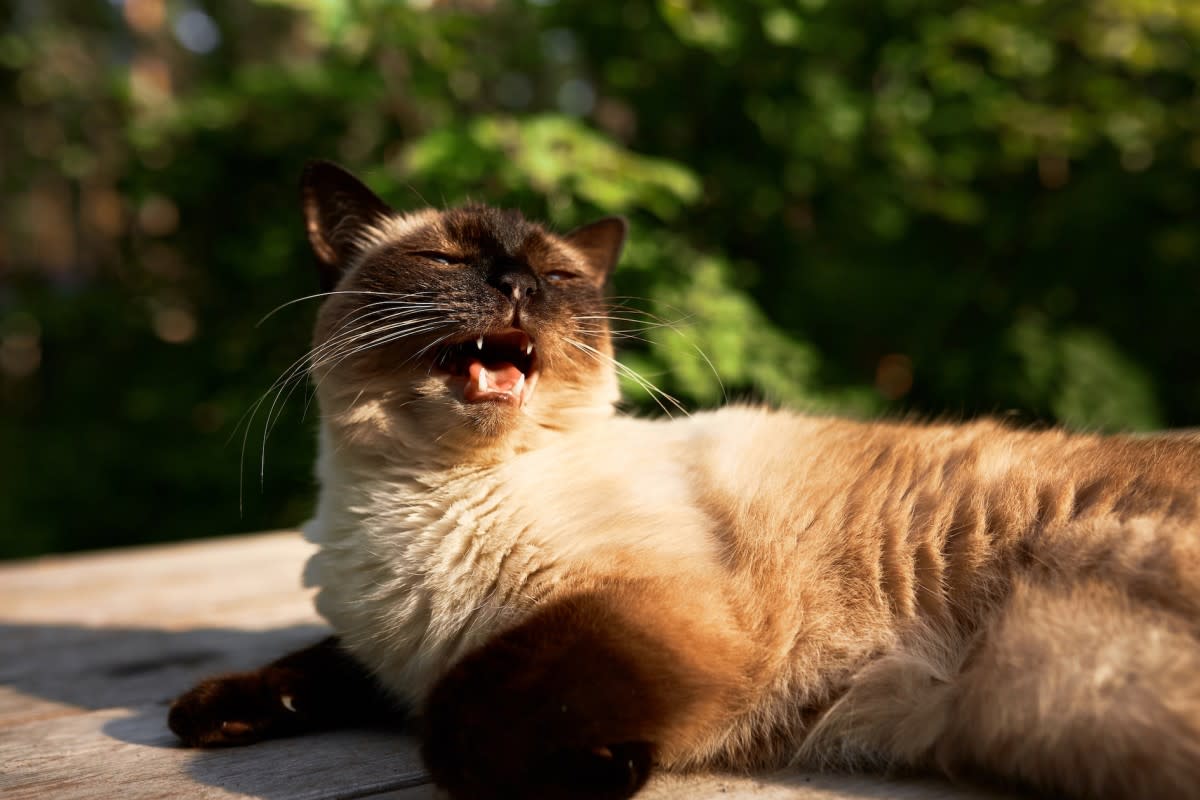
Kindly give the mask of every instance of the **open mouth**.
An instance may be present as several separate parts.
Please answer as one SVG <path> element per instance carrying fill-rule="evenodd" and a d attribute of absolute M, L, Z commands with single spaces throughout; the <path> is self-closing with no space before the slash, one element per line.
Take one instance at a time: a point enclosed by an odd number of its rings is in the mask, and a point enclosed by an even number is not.
<path fill-rule="evenodd" d="M 538 379 L 537 357 L 533 342 L 525 332 L 514 329 L 503 333 L 482 335 L 474 339 L 443 346 L 433 360 L 437 368 L 464 382 L 463 401 L 467 403 L 501 402 L 523 407 L 531 398 Z"/>

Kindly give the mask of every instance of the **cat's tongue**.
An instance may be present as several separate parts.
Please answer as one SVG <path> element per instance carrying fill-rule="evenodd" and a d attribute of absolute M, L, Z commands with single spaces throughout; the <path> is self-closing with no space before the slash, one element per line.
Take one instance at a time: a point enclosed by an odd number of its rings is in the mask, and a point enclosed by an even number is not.
<path fill-rule="evenodd" d="M 499 400 L 511 400 L 520 402 L 526 376 L 515 366 L 508 363 L 501 363 L 486 367 L 481 361 L 473 360 L 468 367 L 468 376 L 463 399 L 469 403 Z"/>

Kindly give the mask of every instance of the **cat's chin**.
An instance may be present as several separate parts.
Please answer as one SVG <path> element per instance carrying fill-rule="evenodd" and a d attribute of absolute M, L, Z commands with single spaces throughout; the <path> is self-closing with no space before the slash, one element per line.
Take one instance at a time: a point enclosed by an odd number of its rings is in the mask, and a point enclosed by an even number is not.
<path fill-rule="evenodd" d="M 414 384 L 417 401 L 401 401 L 399 408 L 393 410 L 392 421 L 404 420 L 410 431 L 420 431 L 418 438 L 437 443 L 438 448 L 447 452 L 465 448 L 472 451 L 479 447 L 497 444 L 521 428 L 534 412 L 531 400 L 538 381 L 538 372 L 526 378 L 520 387 L 521 377 L 513 379 L 485 376 L 488 388 L 480 390 L 479 377 L 435 373 Z"/>

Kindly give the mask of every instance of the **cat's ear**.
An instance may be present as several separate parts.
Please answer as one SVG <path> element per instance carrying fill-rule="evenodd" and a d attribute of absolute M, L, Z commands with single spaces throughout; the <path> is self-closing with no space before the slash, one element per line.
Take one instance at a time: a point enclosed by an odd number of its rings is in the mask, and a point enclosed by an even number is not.
<path fill-rule="evenodd" d="M 301 196 L 306 228 L 310 243 L 317 258 L 320 283 L 323 291 L 331 290 L 363 243 L 366 229 L 380 220 L 394 214 L 393 210 L 360 181 L 338 165 L 325 161 L 311 161 L 305 166 L 301 181 Z"/>
<path fill-rule="evenodd" d="M 628 230 L 628 224 L 625 218 L 615 216 L 603 218 L 575 229 L 563 238 L 585 257 L 595 283 L 602 286 L 608 279 L 618 262 Z"/>

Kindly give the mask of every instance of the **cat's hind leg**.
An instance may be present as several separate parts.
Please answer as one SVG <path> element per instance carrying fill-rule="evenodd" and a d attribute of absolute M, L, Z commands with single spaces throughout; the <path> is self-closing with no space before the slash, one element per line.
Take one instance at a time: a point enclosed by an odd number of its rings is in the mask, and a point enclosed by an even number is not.
<path fill-rule="evenodd" d="M 969 654 L 954 684 L 944 734 L 936 746 L 936 759 L 949 770 L 978 768 L 1058 794 L 1081 798 L 1200 798 L 1200 642 L 1195 635 L 1195 622 L 1136 601 L 1113 585 L 1095 581 L 1066 582 L 1022 580 Z"/>
<path fill-rule="evenodd" d="M 334 636 L 285 657 L 256 670 L 219 676 L 204 681 L 174 701 L 168 716 L 168 726 L 187 746 L 204 747 L 244 745 L 271 738 L 400 718 L 402 714 L 367 671 L 342 650 Z"/>
<path fill-rule="evenodd" d="M 923 623 L 901 636 L 893 650 L 868 663 L 852 680 L 846 690 L 809 731 L 795 761 L 809 766 L 937 769 L 962 778 L 997 779 L 1080 800 L 1162 798 L 1200 800 L 1200 645 L 1193 620 L 1135 600 L 1112 584 L 1097 580 L 1070 581 L 1061 578 L 1019 579 L 982 627 L 964 637 L 954 625 Z"/>

